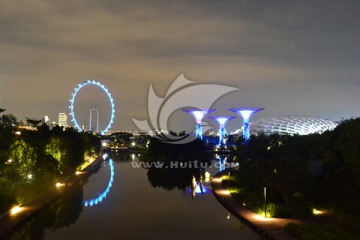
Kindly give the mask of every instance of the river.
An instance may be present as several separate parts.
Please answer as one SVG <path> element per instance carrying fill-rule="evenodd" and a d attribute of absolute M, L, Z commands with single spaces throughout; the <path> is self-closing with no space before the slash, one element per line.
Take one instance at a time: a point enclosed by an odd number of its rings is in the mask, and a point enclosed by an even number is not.
<path fill-rule="evenodd" d="M 98 172 L 92 175 L 88 179 L 72 190 L 46 210 L 39 215 L 12 236 L 12 239 L 133 239 L 234 239 L 262 239 L 243 223 L 234 217 L 216 200 L 211 191 L 209 182 L 204 182 L 203 194 L 199 190 L 193 198 L 190 187 L 184 190 L 175 188 L 171 190 L 171 186 L 159 187 L 153 187 L 154 183 L 149 182 L 148 170 L 141 168 L 134 168 L 131 162 L 138 161 L 139 154 L 124 154 L 118 159 L 113 159 L 103 162 Z M 217 170 L 212 168 L 206 170 L 214 174 Z"/>

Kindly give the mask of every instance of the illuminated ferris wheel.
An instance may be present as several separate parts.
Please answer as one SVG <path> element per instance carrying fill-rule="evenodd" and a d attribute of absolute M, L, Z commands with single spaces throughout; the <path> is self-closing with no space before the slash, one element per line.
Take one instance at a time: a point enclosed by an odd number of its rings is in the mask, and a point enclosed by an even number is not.
<path fill-rule="evenodd" d="M 94 80 L 88 80 L 78 85 L 74 90 L 71 96 L 70 103 L 70 115 L 75 127 L 80 131 L 90 131 L 99 133 L 103 135 L 105 133 L 110 129 L 114 121 L 115 113 L 115 106 L 114 101 L 111 94 L 107 88 L 102 84 Z"/>

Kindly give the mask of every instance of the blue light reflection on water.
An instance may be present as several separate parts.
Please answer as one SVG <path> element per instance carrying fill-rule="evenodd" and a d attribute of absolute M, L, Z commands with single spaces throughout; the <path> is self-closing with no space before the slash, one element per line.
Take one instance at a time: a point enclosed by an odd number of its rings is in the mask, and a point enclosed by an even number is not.
<path fill-rule="evenodd" d="M 201 183 L 197 182 L 195 192 L 198 193 L 205 193 L 209 190 L 202 184 L 202 191 L 201 188 L 200 184 Z"/>
<path fill-rule="evenodd" d="M 219 167 L 219 171 L 224 171 L 226 169 L 226 165 L 227 157 L 225 157 L 217 156 Z"/>
<path fill-rule="evenodd" d="M 93 201 L 93 207 L 84 207 L 79 218 L 68 227 L 63 227 L 55 230 L 47 229 L 44 234 L 46 240 L 83 239 L 91 240 L 106 239 L 156 239 L 160 240 L 207 239 L 219 239 L 226 240 L 235 239 L 258 240 L 259 236 L 234 217 L 229 217 L 228 212 L 217 200 L 212 193 L 209 180 L 203 179 L 203 185 L 208 189 L 205 194 L 197 193 L 194 199 L 191 194 L 191 187 L 185 191 L 176 188 L 170 191 L 164 188 L 153 187 L 149 181 L 146 168 L 133 168 L 131 162 L 113 158 L 114 171 L 117 171 L 111 190 L 98 206 Z M 109 181 L 110 170 L 107 166 L 102 168 L 84 184 L 84 195 L 91 194 L 95 197 L 105 189 Z M 212 175 L 220 170 L 217 165 L 218 161 L 212 161 L 212 168 L 204 169 Z M 131 159 L 130 153 L 125 159 Z M 91 196 L 82 200 L 91 200 Z M 46 220 L 47 227 L 50 224 Z M 138 161 L 136 155 L 134 160 Z"/>
<path fill-rule="evenodd" d="M 98 195 L 98 197 L 88 200 L 83 201 L 83 205 L 86 207 L 91 207 L 100 203 L 105 199 L 111 188 L 113 183 L 114 177 L 114 167 L 113 160 L 111 159 L 109 160 L 110 174 L 110 178 L 107 186 L 105 190 L 105 191 Z"/>

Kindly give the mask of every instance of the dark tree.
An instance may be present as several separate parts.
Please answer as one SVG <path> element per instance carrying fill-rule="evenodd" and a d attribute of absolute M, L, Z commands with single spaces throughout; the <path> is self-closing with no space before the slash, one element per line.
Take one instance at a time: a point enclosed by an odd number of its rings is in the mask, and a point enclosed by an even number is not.
<path fill-rule="evenodd" d="M 34 127 L 37 127 L 41 122 L 41 120 L 35 119 L 33 117 L 33 119 L 26 117 L 26 121 L 29 122 L 27 123 Z"/>
<path fill-rule="evenodd" d="M 5 114 L 7 115 L 2 115 L 1 118 L 1 124 L 5 126 L 16 126 L 18 125 L 17 120 L 17 119 L 14 115 L 10 114 Z"/>

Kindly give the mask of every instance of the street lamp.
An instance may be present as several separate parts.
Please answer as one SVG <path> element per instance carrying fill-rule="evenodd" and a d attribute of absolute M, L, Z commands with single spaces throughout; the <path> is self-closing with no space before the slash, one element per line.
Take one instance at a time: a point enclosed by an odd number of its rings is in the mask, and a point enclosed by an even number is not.
<path fill-rule="evenodd" d="M 266 219 L 267 215 L 266 217 L 266 212 L 267 208 L 266 210 L 267 206 L 266 196 L 267 194 L 266 187 L 263 187 L 264 191 L 264 216 Z"/>

